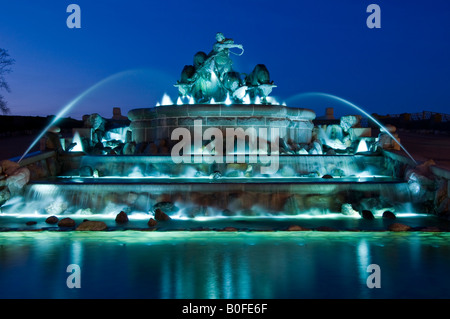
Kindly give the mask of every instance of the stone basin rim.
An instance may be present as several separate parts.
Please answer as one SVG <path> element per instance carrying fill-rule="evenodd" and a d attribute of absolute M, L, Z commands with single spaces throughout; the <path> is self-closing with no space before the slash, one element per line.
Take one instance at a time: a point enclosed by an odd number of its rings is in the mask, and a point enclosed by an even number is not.
<path fill-rule="evenodd" d="M 244 117 L 258 117 L 265 116 L 296 119 L 308 121 L 315 119 L 316 115 L 314 111 L 310 109 L 304 108 L 289 107 L 281 105 L 246 104 L 233 104 L 229 105 L 221 104 L 185 104 L 183 105 L 168 105 L 150 108 L 139 108 L 133 109 L 128 112 L 128 117 L 131 121 L 169 117 L 180 117 L 184 116 L 197 117 L 208 116 L 225 117 L 229 116 Z"/>

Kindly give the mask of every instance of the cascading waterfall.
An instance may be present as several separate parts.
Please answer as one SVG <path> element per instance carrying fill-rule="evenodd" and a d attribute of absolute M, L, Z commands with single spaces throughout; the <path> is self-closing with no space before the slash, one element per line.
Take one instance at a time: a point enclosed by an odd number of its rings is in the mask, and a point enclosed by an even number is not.
<path fill-rule="evenodd" d="M 172 218 L 240 216 L 266 217 L 271 216 L 299 216 L 336 213 L 340 213 L 342 205 L 351 203 L 362 209 L 381 209 L 385 207 L 398 210 L 410 200 L 407 183 L 387 176 L 383 170 L 383 158 L 379 156 L 339 155 L 332 156 L 314 155 L 280 156 L 280 173 L 271 177 L 245 174 L 249 172 L 247 163 L 239 167 L 241 174 L 226 172 L 226 163 L 214 169 L 223 169 L 220 179 L 212 179 L 207 173 L 203 164 L 193 164 L 173 165 L 169 156 L 132 156 L 128 157 L 108 156 L 83 156 L 79 168 L 87 167 L 91 171 L 100 171 L 99 177 L 67 175 L 47 181 L 34 181 L 27 186 L 23 199 L 2 207 L 2 213 L 27 212 L 31 214 L 58 215 L 87 215 L 91 214 L 112 215 L 122 211 L 132 214 L 148 214 L 158 205 L 165 205 L 172 208 Z M 327 174 L 334 174 L 332 179 L 321 178 Z"/>

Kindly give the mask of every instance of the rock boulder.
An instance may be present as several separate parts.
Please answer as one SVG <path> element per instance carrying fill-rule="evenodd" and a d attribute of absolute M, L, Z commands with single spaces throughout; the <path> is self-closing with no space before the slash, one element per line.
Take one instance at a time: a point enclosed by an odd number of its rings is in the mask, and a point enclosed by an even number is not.
<path fill-rule="evenodd" d="M 374 216 L 372 212 L 368 210 L 362 210 L 360 214 L 362 218 L 366 219 L 367 220 L 373 220 L 374 218 Z"/>
<path fill-rule="evenodd" d="M 89 221 L 83 221 L 76 229 L 76 231 L 102 231 L 107 229 L 107 224 L 101 221 L 91 221 L 87 220 Z"/>
<path fill-rule="evenodd" d="M 157 221 L 155 219 L 151 218 L 150 218 L 147 224 L 148 224 L 149 227 L 155 227 L 157 225 Z"/>
<path fill-rule="evenodd" d="M 70 218 L 65 218 L 61 219 L 58 223 L 58 226 L 61 227 L 75 227 L 76 224 L 74 220 Z"/>
<path fill-rule="evenodd" d="M 407 225 L 399 223 L 394 223 L 388 226 L 388 228 L 389 231 L 396 231 L 394 232 L 403 231 L 407 231 L 411 230 L 411 227 Z"/>
<path fill-rule="evenodd" d="M 167 221 L 171 219 L 166 213 L 164 213 L 161 209 L 157 208 L 155 211 L 154 216 L 155 220 L 158 221 Z"/>
<path fill-rule="evenodd" d="M 123 211 L 120 212 L 120 213 L 116 215 L 115 222 L 119 224 L 124 224 L 128 222 L 129 220 L 127 214 Z"/>
<path fill-rule="evenodd" d="M 382 217 L 385 219 L 396 219 L 396 217 L 394 213 L 388 210 L 384 212 L 383 213 Z"/>
<path fill-rule="evenodd" d="M 285 230 L 288 231 L 306 231 L 310 230 L 310 229 L 302 227 L 298 225 L 291 225 Z"/>
<path fill-rule="evenodd" d="M 48 224 L 54 224 L 58 223 L 59 219 L 55 216 L 51 216 L 49 217 L 44 221 Z"/>

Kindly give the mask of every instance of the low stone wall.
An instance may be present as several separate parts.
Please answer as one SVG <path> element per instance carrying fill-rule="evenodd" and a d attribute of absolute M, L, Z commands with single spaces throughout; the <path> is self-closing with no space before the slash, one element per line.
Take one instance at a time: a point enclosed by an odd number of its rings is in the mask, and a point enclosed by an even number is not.
<path fill-rule="evenodd" d="M 436 189 L 435 193 L 434 202 L 435 208 L 438 215 L 447 219 L 450 219 L 450 171 L 436 166 L 430 166 L 430 170 L 435 177 Z"/>
<path fill-rule="evenodd" d="M 43 151 L 31 154 L 23 159 L 18 164 L 19 157 L 3 161 L 4 162 L 9 162 L 10 164 L 5 164 L 16 169 L 21 168 L 25 168 L 29 170 L 29 180 L 32 181 L 52 177 L 68 171 L 79 169 L 81 159 L 85 154 L 82 152 L 76 152 L 58 155 L 56 151 L 41 152 Z"/>
<path fill-rule="evenodd" d="M 409 158 L 404 156 L 397 153 L 386 150 L 383 150 L 382 152 L 385 158 L 385 168 L 387 169 L 391 176 L 402 179 L 404 179 L 406 175 L 407 170 L 415 167 L 417 165 Z"/>
<path fill-rule="evenodd" d="M 49 151 L 47 152 L 36 152 L 38 153 L 25 158 L 18 164 L 22 167 L 26 167 L 30 172 L 30 180 L 35 180 L 52 176 L 56 176 L 61 171 L 60 166 L 57 160 L 57 155 L 55 151 Z M 13 158 L 12 161 L 16 161 Z"/>
<path fill-rule="evenodd" d="M 18 163 L 20 158 L 14 158 L 10 160 L 4 160 L 0 162 L 0 207 L 12 197 L 23 194 L 24 189 L 30 180 L 36 180 L 58 174 L 59 170 L 59 165 L 56 159 L 56 152 L 49 152 L 43 153 L 39 152 L 26 158 Z"/>
<path fill-rule="evenodd" d="M 384 150 L 383 153 L 385 157 L 385 168 L 392 173 L 394 177 L 405 179 L 408 183 L 411 193 L 413 203 L 420 203 L 421 213 L 430 213 L 450 220 L 450 171 L 441 167 L 436 166 L 434 161 L 432 160 L 416 164 L 409 158 L 396 153 Z"/>

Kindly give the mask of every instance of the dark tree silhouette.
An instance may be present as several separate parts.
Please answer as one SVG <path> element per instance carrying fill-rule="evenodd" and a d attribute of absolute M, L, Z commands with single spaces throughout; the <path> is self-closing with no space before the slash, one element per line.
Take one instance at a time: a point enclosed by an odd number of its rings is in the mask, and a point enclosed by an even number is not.
<path fill-rule="evenodd" d="M 8 83 L 6 82 L 5 75 L 11 72 L 12 71 L 10 67 L 14 64 L 15 60 L 10 57 L 8 52 L 4 49 L 0 48 L 0 93 L 2 89 L 10 93 L 10 89 Z M 0 94 L 0 112 L 4 114 L 6 114 L 10 112 L 10 110 L 7 105 L 7 103 L 3 96 L 3 95 Z"/>

